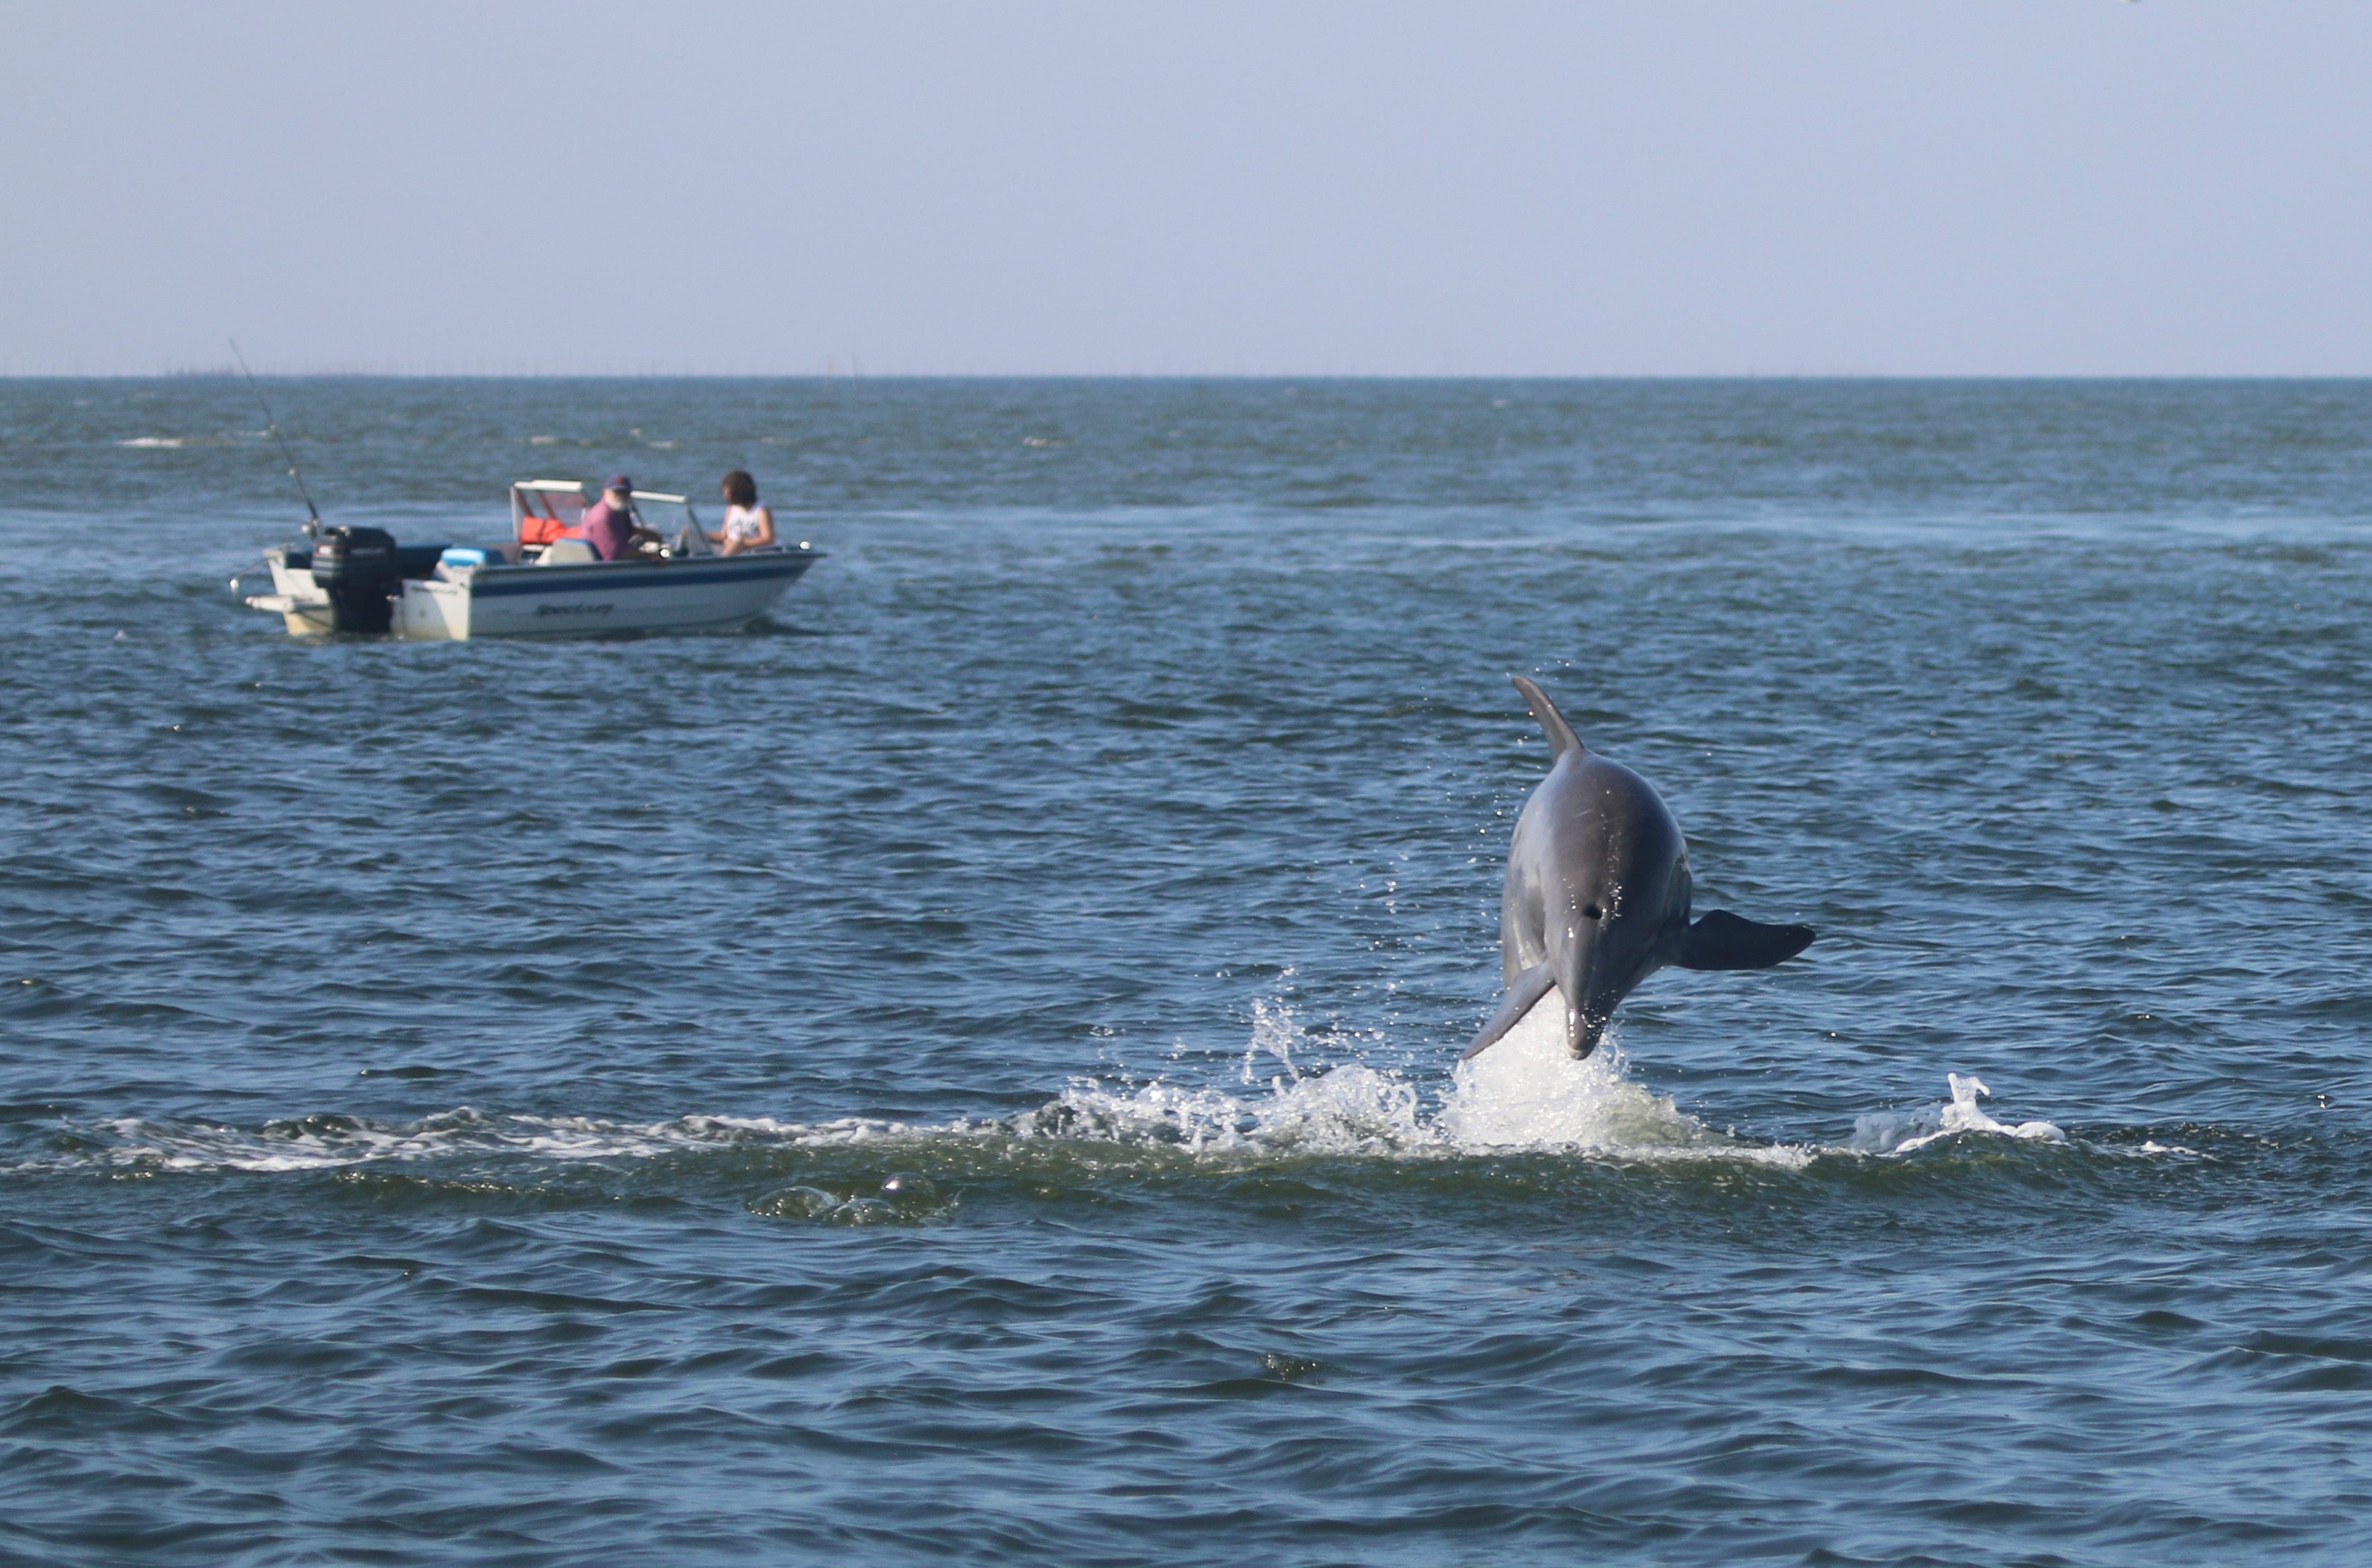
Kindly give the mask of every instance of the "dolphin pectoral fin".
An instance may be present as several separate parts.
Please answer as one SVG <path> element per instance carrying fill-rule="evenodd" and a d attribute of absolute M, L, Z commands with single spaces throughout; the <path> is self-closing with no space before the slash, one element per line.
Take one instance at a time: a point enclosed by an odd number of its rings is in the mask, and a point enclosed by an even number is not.
<path fill-rule="evenodd" d="M 1719 910 L 1711 912 L 1689 926 L 1683 937 L 1678 962 L 1681 968 L 1695 970 L 1740 970 L 1770 968 L 1798 954 L 1816 938 L 1812 928 L 1793 924 L 1765 924 Z"/>
<path fill-rule="evenodd" d="M 1497 1009 L 1459 1060 L 1469 1060 L 1506 1035 L 1555 986 L 1548 964 L 1542 963 L 1523 970 L 1509 984 Z"/>
<path fill-rule="evenodd" d="M 1540 686 L 1526 677 L 1511 676 L 1511 681 L 1524 697 L 1532 714 L 1541 725 L 1551 745 L 1552 761 L 1569 749 L 1587 750 L 1577 735 Z"/>

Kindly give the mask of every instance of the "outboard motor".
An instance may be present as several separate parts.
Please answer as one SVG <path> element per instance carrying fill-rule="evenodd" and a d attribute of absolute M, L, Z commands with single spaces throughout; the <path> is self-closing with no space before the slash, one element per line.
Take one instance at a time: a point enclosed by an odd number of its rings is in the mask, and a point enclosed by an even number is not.
<path fill-rule="evenodd" d="M 342 525 L 321 528 L 313 547 L 311 571 L 316 585 L 327 595 L 331 610 L 331 631 L 343 633 L 385 633 L 390 629 L 394 599 L 401 586 L 395 538 L 382 529 Z"/>

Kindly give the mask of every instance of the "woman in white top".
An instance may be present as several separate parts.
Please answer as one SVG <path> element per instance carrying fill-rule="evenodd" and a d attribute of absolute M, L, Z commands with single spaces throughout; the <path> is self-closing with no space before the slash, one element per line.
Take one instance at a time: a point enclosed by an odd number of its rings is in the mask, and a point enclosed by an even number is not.
<path fill-rule="evenodd" d="M 777 540 L 771 509 L 759 504 L 756 483 L 749 472 L 737 470 L 727 474 L 722 481 L 722 493 L 727 504 L 722 530 L 707 537 L 721 547 L 721 553 L 728 555 L 746 550 L 773 545 Z"/>

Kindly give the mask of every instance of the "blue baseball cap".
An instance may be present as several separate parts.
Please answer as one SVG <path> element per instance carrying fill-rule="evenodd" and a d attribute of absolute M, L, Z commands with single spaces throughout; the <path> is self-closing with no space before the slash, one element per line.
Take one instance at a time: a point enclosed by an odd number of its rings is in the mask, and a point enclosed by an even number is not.
<path fill-rule="evenodd" d="M 606 487 L 610 490 L 632 492 L 633 482 L 628 475 L 622 474 L 612 475 Z"/>

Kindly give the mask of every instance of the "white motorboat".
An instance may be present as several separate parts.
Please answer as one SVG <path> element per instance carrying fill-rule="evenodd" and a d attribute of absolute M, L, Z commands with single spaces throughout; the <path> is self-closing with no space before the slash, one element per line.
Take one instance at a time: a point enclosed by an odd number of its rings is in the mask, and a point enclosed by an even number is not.
<path fill-rule="evenodd" d="M 246 605 L 282 615 L 290 634 L 381 633 L 413 641 L 727 632 L 748 625 L 821 556 L 804 541 L 721 554 L 710 545 L 686 496 L 633 491 L 634 518 L 670 542 L 613 560 L 602 560 L 585 540 L 569 536 L 589 505 L 589 489 L 576 481 L 530 480 L 511 485 L 512 540 L 493 545 L 401 545 L 382 528 L 324 526 L 308 543 L 266 550 L 273 592 L 242 595 Z M 669 537 L 645 510 L 668 523 L 682 518 Z"/>

